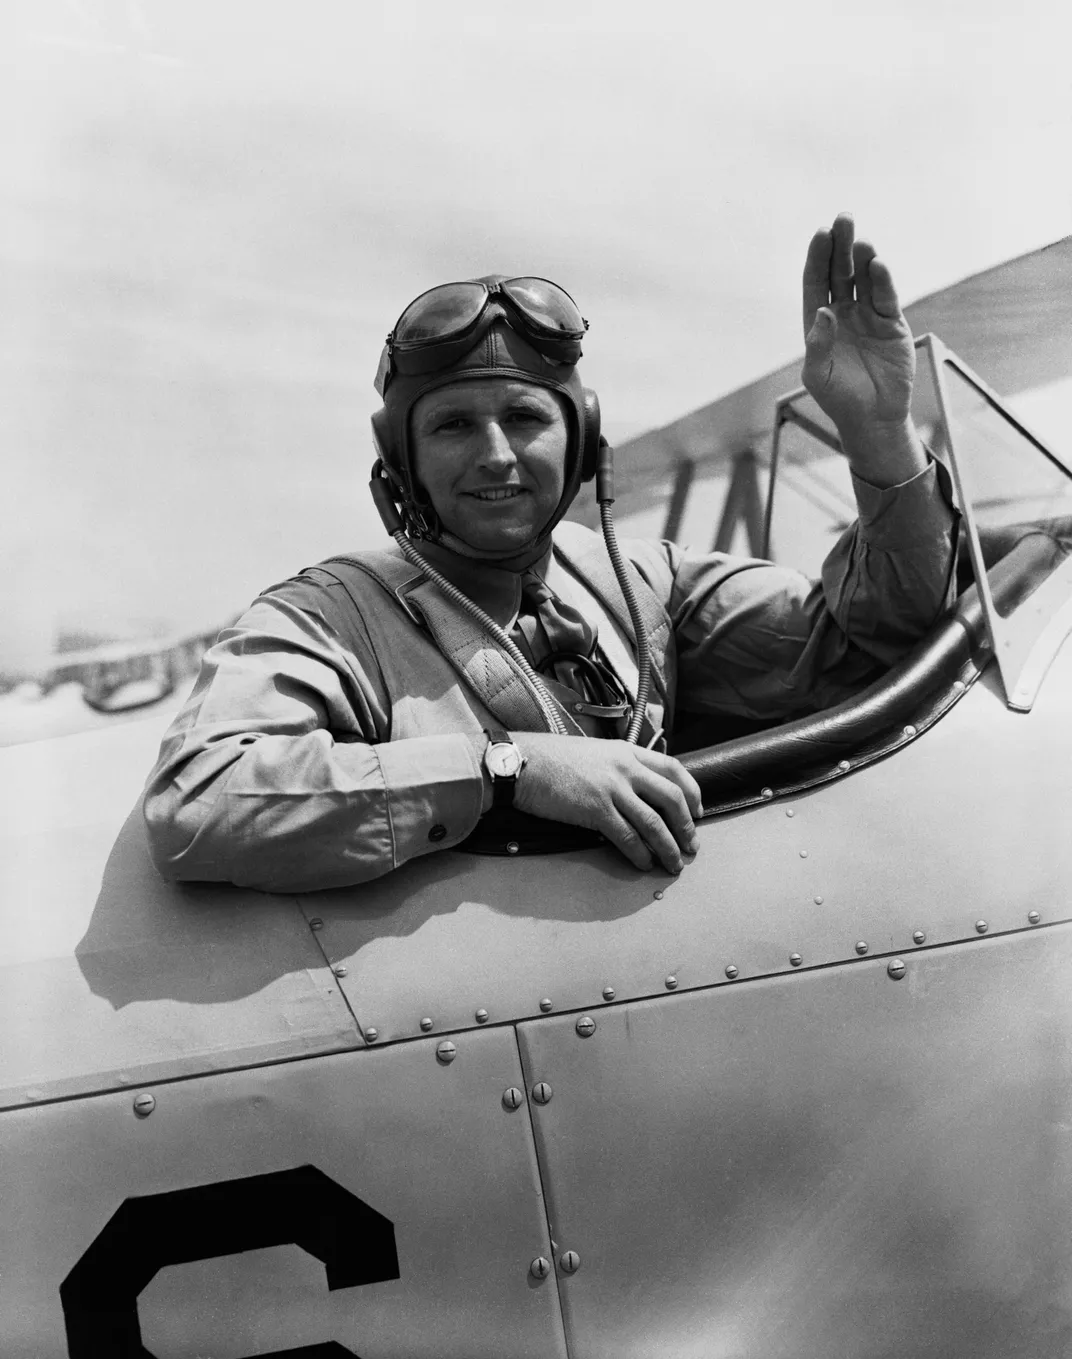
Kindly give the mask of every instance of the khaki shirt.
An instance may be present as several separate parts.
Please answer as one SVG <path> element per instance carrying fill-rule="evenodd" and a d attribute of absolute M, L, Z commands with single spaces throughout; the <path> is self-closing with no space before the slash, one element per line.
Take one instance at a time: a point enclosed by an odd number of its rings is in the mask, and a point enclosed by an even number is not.
<path fill-rule="evenodd" d="M 470 739 L 496 720 L 436 649 L 425 631 L 371 578 L 359 614 L 345 588 L 315 566 L 263 593 L 206 654 L 193 693 L 166 733 L 143 803 L 154 861 L 169 879 L 227 881 L 271 891 L 308 891 L 370 880 L 415 857 L 459 844 L 477 826 L 483 797 L 483 774 Z M 677 655 L 676 693 L 667 696 L 679 715 L 720 713 L 775 722 L 816 711 L 845 699 L 906 653 L 950 604 L 954 589 L 955 521 L 944 471 L 933 463 L 913 480 L 882 491 L 856 479 L 859 519 L 834 546 L 816 583 L 790 568 L 719 553 L 693 553 L 666 542 L 627 540 L 620 545 L 665 607 L 671 619 Z M 595 623 L 601 647 L 634 692 L 636 671 L 629 642 L 592 594 L 552 555 L 544 566 L 548 585 Z M 512 574 L 459 561 L 452 575 L 507 629 L 514 623 L 520 590 Z"/>

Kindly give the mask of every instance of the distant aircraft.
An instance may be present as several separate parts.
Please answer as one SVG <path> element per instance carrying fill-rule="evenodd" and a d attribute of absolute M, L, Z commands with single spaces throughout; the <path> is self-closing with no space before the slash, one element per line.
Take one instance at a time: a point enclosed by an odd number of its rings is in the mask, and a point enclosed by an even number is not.
<path fill-rule="evenodd" d="M 680 877 L 635 871 L 617 854 L 522 817 L 487 823 L 465 852 L 430 855 L 362 888 L 293 896 L 160 881 L 149 864 L 136 800 L 162 730 L 158 716 L 0 750 L 4 787 L 0 1103 L 4 1211 L 0 1223 L 0 1334 L 10 1359 L 327 1356 L 814 1359 L 818 1356 L 1002 1359 L 1072 1354 L 1072 984 L 1072 791 L 1072 471 L 939 339 L 921 337 L 917 421 L 952 473 L 965 523 L 964 587 L 956 608 L 907 659 L 850 701 L 812 717 L 722 740 L 700 732 L 683 756 L 705 793 L 699 855 Z M 678 425 L 661 470 L 678 458 L 767 450 L 769 503 L 745 514 L 764 536 L 820 551 L 843 510 L 840 455 L 806 395 L 776 390 L 764 416 L 734 418 L 724 438 L 703 412 Z"/>

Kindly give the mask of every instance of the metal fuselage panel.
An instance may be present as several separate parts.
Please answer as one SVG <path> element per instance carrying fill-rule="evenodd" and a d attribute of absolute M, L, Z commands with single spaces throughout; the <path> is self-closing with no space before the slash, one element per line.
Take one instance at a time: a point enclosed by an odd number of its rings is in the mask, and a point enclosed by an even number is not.
<path fill-rule="evenodd" d="M 560 1285 L 572 1359 L 624 1359 L 664 1354 L 680 1359 L 806 1359 L 837 1354 L 859 1359 L 1034 1359 L 1072 1353 L 1072 951 L 1072 924 L 916 953 L 899 981 L 890 978 L 885 960 L 872 960 L 631 1004 L 594 1013 L 596 1032 L 581 1038 L 570 1015 L 518 1026 L 526 1075 L 551 1086 L 554 1096 L 532 1112 L 553 1229 L 562 1250 L 576 1251 L 581 1267 Z"/>
<path fill-rule="evenodd" d="M 136 1234 L 119 1232 L 103 1272 L 107 1288 L 124 1272 L 175 1253 L 176 1213 L 183 1194 L 208 1187 L 223 1197 L 184 1224 L 202 1258 L 163 1266 L 136 1298 L 142 1343 L 158 1359 L 205 1355 L 233 1359 L 334 1342 L 361 1359 L 413 1356 L 445 1359 L 566 1358 L 555 1278 L 533 1279 L 531 1261 L 552 1256 L 528 1110 L 504 1108 L 503 1089 L 523 1086 L 515 1032 L 507 1028 L 459 1036 L 456 1059 L 444 1065 L 434 1039 L 384 1050 L 340 1054 L 155 1086 L 152 1114 L 137 1116 L 132 1091 L 0 1113 L 0 1159 L 7 1168 L 0 1250 L 0 1347 L 6 1359 L 68 1359 L 60 1286 L 125 1207 L 148 1206 Z M 292 1242 L 213 1258 L 224 1235 L 240 1231 L 226 1193 L 251 1177 L 271 1177 L 311 1166 L 345 1196 L 354 1196 L 389 1223 L 397 1255 L 396 1278 L 372 1259 L 373 1282 L 329 1289 L 321 1261 Z M 341 1248 L 377 1246 L 356 1241 L 344 1217 L 337 1225 Z M 271 1226 L 275 1191 L 267 1188 L 256 1212 Z M 124 1359 L 126 1348 L 91 1347 L 92 1359 Z M 103 1306 L 102 1283 L 89 1287 L 88 1310 Z"/>
<path fill-rule="evenodd" d="M 661 993 L 671 977 L 679 990 L 726 981 L 727 966 L 746 978 L 808 966 L 822 966 L 856 957 L 861 942 L 871 954 L 914 948 L 917 931 L 935 944 L 1023 928 L 1036 907 L 1047 922 L 1072 916 L 1072 901 L 1063 887 L 1072 877 L 1068 769 L 1072 764 L 1072 644 L 1063 646 L 1030 715 L 1008 710 L 993 666 L 937 724 L 887 758 L 800 795 L 703 821 L 698 828 L 700 852 L 680 876 L 637 872 L 611 850 L 594 850 L 520 861 L 458 854 L 427 857 L 363 888 L 304 897 L 304 910 L 324 920 L 321 941 L 331 961 L 348 968 L 341 984 L 363 1029 L 373 1025 L 384 1039 L 417 1035 L 421 1018 L 431 1018 L 436 1030 L 473 1026 L 477 1009 L 487 1010 L 492 1022 L 535 1017 L 547 999 L 557 1011 L 601 1004 L 605 986 L 620 1000 Z"/>

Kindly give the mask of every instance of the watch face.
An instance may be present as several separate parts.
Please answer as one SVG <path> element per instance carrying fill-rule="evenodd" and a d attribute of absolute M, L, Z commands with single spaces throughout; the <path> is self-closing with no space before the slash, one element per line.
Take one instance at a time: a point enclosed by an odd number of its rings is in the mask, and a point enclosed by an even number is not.
<path fill-rule="evenodd" d="M 493 778 L 507 778 L 516 777 L 521 766 L 521 753 L 515 745 L 499 743 L 488 746 L 485 758 L 486 767 Z"/>

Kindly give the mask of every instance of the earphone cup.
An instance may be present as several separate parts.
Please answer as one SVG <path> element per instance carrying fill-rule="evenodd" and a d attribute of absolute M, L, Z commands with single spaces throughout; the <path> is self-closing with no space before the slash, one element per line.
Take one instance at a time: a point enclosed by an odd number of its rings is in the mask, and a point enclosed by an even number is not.
<path fill-rule="evenodd" d="M 394 446 L 390 422 L 386 408 L 382 408 L 371 415 L 371 423 L 374 442 L 378 456 L 388 470 L 393 472 L 397 465 L 397 450 Z"/>
<path fill-rule="evenodd" d="M 596 474 L 601 427 L 599 399 L 594 390 L 585 388 L 583 392 L 584 402 L 584 419 L 582 465 L 581 477 L 582 481 L 592 480 Z"/>

